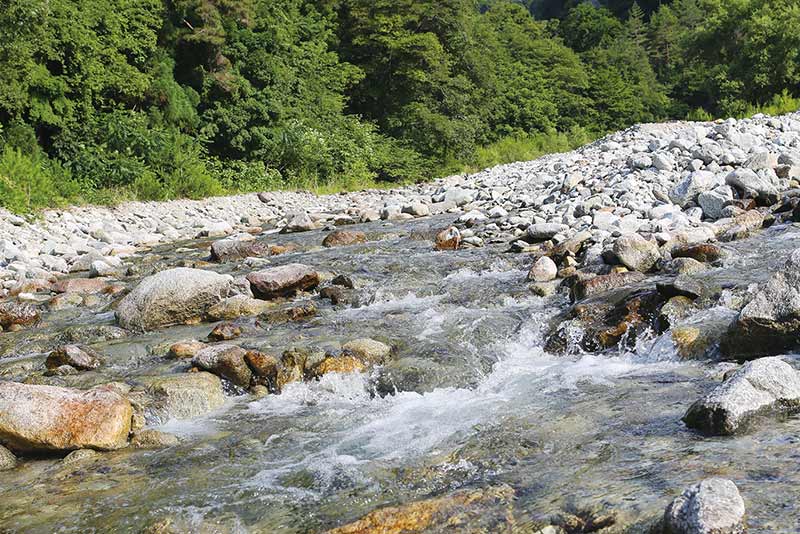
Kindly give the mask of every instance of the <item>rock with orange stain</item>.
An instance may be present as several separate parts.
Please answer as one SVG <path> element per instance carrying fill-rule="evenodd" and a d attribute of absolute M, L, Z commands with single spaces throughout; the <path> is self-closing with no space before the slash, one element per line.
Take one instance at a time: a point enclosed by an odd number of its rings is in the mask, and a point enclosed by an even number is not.
<path fill-rule="evenodd" d="M 397 507 L 387 507 L 376 510 L 352 523 L 327 531 L 327 534 L 419 534 L 436 531 L 446 528 L 448 532 L 467 534 L 488 532 L 501 533 L 512 533 L 515 524 L 511 504 L 514 497 L 514 490 L 506 485 L 480 489 L 458 491 L 449 495 L 410 503 Z"/>
<path fill-rule="evenodd" d="M 32 385 L 13 382 L 2 382 L 0 386 L 0 442 L 15 451 L 26 452 L 66 451 L 85 448 L 104 450 L 118 449 L 127 446 L 133 412 L 129 401 L 111 388 L 101 386 L 90 390 L 84 390 L 44 385 Z"/>

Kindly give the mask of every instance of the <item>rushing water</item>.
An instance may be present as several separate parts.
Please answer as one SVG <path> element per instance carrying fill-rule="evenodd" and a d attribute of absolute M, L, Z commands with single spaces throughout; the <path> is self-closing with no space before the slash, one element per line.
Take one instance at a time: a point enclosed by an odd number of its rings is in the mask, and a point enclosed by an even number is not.
<path fill-rule="evenodd" d="M 540 298 L 529 292 L 525 279 L 528 258 L 496 247 L 448 252 L 431 251 L 431 231 L 447 223 L 442 218 L 391 225 L 364 225 L 369 244 L 321 250 L 322 232 L 270 237 L 271 242 L 299 244 L 301 251 L 273 258 L 273 263 L 303 262 L 321 270 L 352 275 L 360 289 L 361 307 L 336 308 L 319 301 L 320 315 L 305 322 L 254 329 L 236 342 L 278 353 L 290 345 L 332 345 L 362 336 L 390 340 L 398 353 L 385 367 L 362 375 L 328 375 L 318 382 L 290 384 L 282 394 L 255 400 L 247 395 L 233 397 L 223 410 L 195 420 L 166 422 L 160 428 L 182 437 L 180 446 L 156 451 L 128 450 L 104 454 L 98 461 L 65 466 L 56 459 L 36 459 L 0 476 L 0 526 L 11 532 L 136 532 L 164 515 L 176 517 L 204 532 L 314 533 L 351 521 L 374 509 L 467 488 L 504 483 L 515 489 L 514 509 L 520 533 L 536 519 L 563 511 L 614 512 L 619 526 L 637 527 L 658 516 L 677 490 L 712 474 L 734 479 L 746 501 L 751 532 L 797 532 L 800 473 L 800 418 L 776 421 L 736 438 L 706 438 L 687 430 L 679 420 L 691 402 L 714 386 L 730 364 L 679 360 L 668 334 L 642 338 L 634 351 L 554 356 L 543 351 L 543 334 L 550 320 L 568 304 L 563 296 Z M 180 370 L 180 364 L 165 359 L 157 347 L 185 338 L 204 337 L 214 325 L 186 326 L 97 345 L 110 359 L 104 371 L 66 379 L 82 385 Z M 735 244 L 726 266 L 707 275 L 725 286 L 745 287 L 764 278 L 800 240 L 800 231 L 776 228 L 763 237 Z M 54 313 L 41 328 L 54 331 L 76 323 L 112 324 L 113 315 L 103 307 L 94 311 Z M 152 253 L 166 266 L 203 259 L 206 247 L 159 248 Z M 42 356 L 0 359 L 0 370 L 11 376 L 42 360 Z M 717 308 L 698 313 L 687 321 L 728 320 L 730 312 Z M 242 265 L 210 266 L 236 275 L 249 271 Z"/>

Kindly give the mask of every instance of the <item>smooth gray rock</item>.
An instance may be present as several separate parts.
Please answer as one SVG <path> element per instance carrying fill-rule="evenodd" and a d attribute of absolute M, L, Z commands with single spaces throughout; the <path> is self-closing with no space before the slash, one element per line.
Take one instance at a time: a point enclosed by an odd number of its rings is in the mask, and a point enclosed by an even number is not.
<path fill-rule="evenodd" d="M 667 508 L 664 515 L 663 524 L 665 534 L 742 534 L 745 530 L 745 504 L 735 484 L 729 480 L 715 477 L 704 480 L 684 490 Z"/>
<path fill-rule="evenodd" d="M 177 268 L 160 272 L 143 279 L 136 288 L 120 302 L 116 314 L 119 325 L 130 330 L 145 331 L 183 323 L 203 316 L 208 309 L 228 296 L 233 280 L 231 276 L 218 274 L 211 271 L 186 268 Z"/>
<path fill-rule="evenodd" d="M 778 357 L 767 357 L 748 362 L 707 395 L 693 404 L 684 416 L 683 421 L 690 427 L 708 434 L 719 435 L 731 435 L 744 430 L 754 417 L 771 412 L 797 412 L 800 408 L 800 373 Z"/>
<path fill-rule="evenodd" d="M 527 237 L 535 241 L 542 241 L 550 239 L 561 232 L 565 231 L 568 228 L 564 225 L 556 223 L 537 223 L 530 225 L 527 229 Z"/>
<path fill-rule="evenodd" d="M 763 198 L 771 202 L 777 201 L 778 191 L 775 183 L 767 177 L 756 172 L 749 168 L 739 168 L 729 173 L 725 178 L 725 183 L 745 192 L 748 196 Z"/>
<path fill-rule="evenodd" d="M 528 277 L 528 281 L 541 282 L 548 282 L 556 278 L 558 270 L 557 266 L 553 260 L 546 256 L 542 256 L 534 263 L 529 272 Z"/>
<path fill-rule="evenodd" d="M 689 202 L 693 202 L 701 192 L 710 190 L 719 185 L 719 181 L 713 173 L 706 171 L 695 171 L 688 176 L 671 189 L 669 193 L 669 197 L 672 202 L 684 208 Z"/>

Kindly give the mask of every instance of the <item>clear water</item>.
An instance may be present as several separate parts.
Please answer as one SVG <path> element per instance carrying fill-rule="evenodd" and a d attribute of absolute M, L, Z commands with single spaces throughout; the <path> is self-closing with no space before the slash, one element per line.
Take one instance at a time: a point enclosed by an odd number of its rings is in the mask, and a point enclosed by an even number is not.
<path fill-rule="evenodd" d="M 530 293 L 524 279 L 529 258 L 490 248 L 434 253 L 426 237 L 448 221 L 440 218 L 393 225 L 364 225 L 372 240 L 364 245 L 327 250 L 318 248 L 321 232 L 269 238 L 276 242 L 297 242 L 300 252 L 273 258 L 275 264 L 300 261 L 326 271 L 351 275 L 359 284 L 363 307 L 336 309 L 319 301 L 320 315 L 304 323 L 255 329 L 239 342 L 278 353 L 289 345 L 330 345 L 369 336 L 392 341 L 399 350 L 387 367 L 361 375 L 328 375 L 318 382 L 289 385 L 281 395 L 255 400 L 248 396 L 233 397 L 223 410 L 192 421 L 169 421 L 160 428 L 182 437 L 179 447 L 155 451 L 122 451 L 104 454 L 96 461 L 65 466 L 56 459 L 36 459 L 0 476 L 0 526 L 10 532 L 137 532 L 164 515 L 180 518 L 196 532 L 315 533 L 353 520 L 374 509 L 468 488 L 504 483 L 515 489 L 514 509 L 523 533 L 527 521 L 563 511 L 590 510 L 617 514 L 617 531 L 632 531 L 657 517 L 678 490 L 708 475 L 722 475 L 735 481 L 746 500 L 751 532 L 798 532 L 797 492 L 800 487 L 800 418 L 772 422 L 740 438 L 705 438 L 688 431 L 679 420 L 691 402 L 715 385 L 730 364 L 679 360 L 668 334 L 643 338 L 634 351 L 553 356 L 541 349 L 548 323 L 567 304 L 562 295 L 543 299 Z M 179 364 L 164 359 L 157 348 L 175 340 L 205 336 L 213 326 L 204 323 L 96 345 L 111 359 L 104 372 L 64 378 L 65 383 L 79 385 L 182 370 Z M 800 241 L 800 233 L 792 228 L 768 230 L 767 236 L 731 245 L 727 264 L 707 276 L 726 286 L 745 287 L 766 277 Z M 93 312 L 58 312 L 39 331 L 20 334 L 15 341 L 47 336 L 77 322 L 111 324 L 111 312 L 102 308 Z M 165 265 L 202 259 L 205 247 L 177 250 L 173 247 L 153 251 Z M 41 355 L 0 358 L 0 372 L 11 377 L 43 359 Z M 722 307 L 699 313 L 688 321 L 708 321 L 727 316 Z M 248 272 L 242 265 L 213 266 L 234 275 Z"/>

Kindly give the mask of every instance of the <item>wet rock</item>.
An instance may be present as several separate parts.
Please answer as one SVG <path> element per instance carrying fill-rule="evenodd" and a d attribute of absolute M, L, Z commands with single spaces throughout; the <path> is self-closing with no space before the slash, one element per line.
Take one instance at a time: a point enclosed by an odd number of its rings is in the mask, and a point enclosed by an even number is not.
<path fill-rule="evenodd" d="M 691 311 L 695 309 L 692 299 L 684 296 L 675 296 L 668 299 L 668 301 L 663 305 L 659 311 L 659 317 L 660 331 L 664 331 L 671 326 L 675 325 L 678 320 L 688 315 Z"/>
<path fill-rule="evenodd" d="M 223 262 L 238 260 L 250 257 L 263 257 L 271 255 L 271 246 L 264 242 L 252 239 L 224 239 L 212 243 L 210 250 L 212 261 Z"/>
<path fill-rule="evenodd" d="M 104 359 L 102 355 L 96 351 L 88 347 L 77 345 L 66 345 L 58 348 L 49 354 L 45 362 L 46 367 L 52 370 L 64 365 L 67 365 L 79 370 L 91 370 L 96 369 L 104 363 Z"/>
<path fill-rule="evenodd" d="M 157 273 L 142 280 L 137 287 L 120 302 L 116 314 L 120 326 L 132 330 L 143 331 L 190 322 L 204 316 L 210 308 L 228 296 L 233 280 L 231 276 L 218 274 L 210 271 L 187 268 L 176 268 Z"/>
<path fill-rule="evenodd" d="M 169 358 L 178 359 L 187 359 L 192 358 L 201 350 L 208 347 L 206 343 L 195 341 L 188 341 L 186 342 L 180 342 L 172 344 L 169 348 L 167 355 Z"/>
<path fill-rule="evenodd" d="M 349 289 L 354 289 L 355 287 L 354 281 L 348 276 L 340 274 L 334 277 L 331 281 L 332 285 L 340 286 Z"/>
<path fill-rule="evenodd" d="M 249 387 L 252 377 L 252 373 L 245 360 L 246 351 L 238 346 L 222 344 L 207 347 L 199 351 L 192 359 L 192 364 L 201 369 L 212 373 L 228 380 L 235 385 L 245 388 Z"/>
<path fill-rule="evenodd" d="M 613 251 L 622 264 L 634 271 L 645 272 L 650 271 L 661 257 L 660 252 L 656 244 L 643 238 L 638 234 L 630 234 L 620 237 L 614 244 Z"/>
<path fill-rule="evenodd" d="M 685 359 L 698 359 L 703 357 L 707 352 L 711 344 L 711 339 L 703 335 L 703 331 L 696 327 L 691 326 L 673 327 L 670 333 L 678 354 Z"/>
<path fill-rule="evenodd" d="M 600 275 L 584 280 L 579 280 L 572 289 L 573 300 L 581 300 L 608 291 L 639 283 L 645 279 L 645 275 L 639 272 L 626 272 L 622 273 L 613 273 L 606 275 Z"/>
<path fill-rule="evenodd" d="M 556 278 L 558 271 L 558 269 L 554 261 L 550 258 L 546 256 L 541 256 L 534 264 L 531 268 L 527 277 L 529 281 L 538 282 L 548 282 Z"/>
<path fill-rule="evenodd" d="M 270 392 L 278 392 L 277 378 L 280 368 L 280 363 L 276 357 L 259 351 L 248 351 L 244 357 L 245 361 L 251 370 L 254 384 L 266 386 Z"/>
<path fill-rule="evenodd" d="M 330 300 L 333 305 L 344 304 L 349 304 L 349 296 L 347 290 L 339 286 L 330 285 L 320 290 L 319 294 L 321 298 Z"/>
<path fill-rule="evenodd" d="M 751 300 L 740 312 L 721 348 L 724 354 L 731 357 L 744 359 L 760 356 L 778 354 L 800 344 L 800 250 L 795 250 L 785 264 L 782 270 L 776 273 L 764 284 L 759 288 Z"/>
<path fill-rule="evenodd" d="M 767 357 L 751 361 L 745 364 L 713 391 L 693 404 L 686 413 L 683 419 L 687 426 L 708 434 L 721 435 L 730 435 L 745 430 L 750 422 L 758 416 L 770 413 L 793 413 L 800 410 L 800 373 L 778 357 Z"/>
<path fill-rule="evenodd" d="M 277 379 L 277 385 L 280 390 L 288 383 L 302 381 L 306 379 L 314 377 L 314 369 L 327 355 L 325 350 L 315 347 L 297 347 L 285 350 L 281 357 L 281 365 Z"/>
<path fill-rule="evenodd" d="M 269 303 L 259 299 L 252 298 L 246 295 L 235 295 L 225 299 L 209 308 L 206 315 L 210 321 L 233 320 L 240 317 L 255 316 L 260 314 L 270 307 Z"/>
<path fill-rule="evenodd" d="M 180 443 L 177 437 L 168 433 L 152 429 L 146 429 L 133 433 L 130 443 L 132 447 L 140 449 L 157 449 L 175 446 Z"/>
<path fill-rule="evenodd" d="M 328 234 L 323 240 L 322 245 L 327 248 L 357 244 L 366 242 L 366 235 L 360 231 L 337 230 Z"/>
<path fill-rule="evenodd" d="M 657 290 L 667 299 L 678 296 L 683 296 L 693 300 L 698 298 L 707 297 L 713 294 L 714 289 L 701 280 L 685 275 L 680 275 L 673 280 L 665 282 L 660 282 L 656 284 Z"/>
<path fill-rule="evenodd" d="M 36 306 L 30 304 L 11 301 L 0 303 L 0 326 L 5 330 L 13 330 L 17 328 L 30 326 L 37 323 L 40 318 L 40 313 Z"/>
<path fill-rule="evenodd" d="M 77 293 L 65 293 L 56 295 L 48 301 L 47 306 L 50 311 L 57 311 L 75 308 L 84 304 L 84 296 Z"/>
<path fill-rule="evenodd" d="M 535 295 L 542 297 L 547 297 L 555 294 L 558 288 L 558 281 L 552 281 L 550 282 L 539 282 L 531 284 L 529 286 L 530 291 Z"/>
<path fill-rule="evenodd" d="M 732 481 L 721 478 L 710 478 L 688 488 L 668 506 L 664 514 L 663 525 L 665 534 L 743 534 L 745 530 L 745 504 L 736 486 Z"/>
<path fill-rule="evenodd" d="M 687 245 L 675 247 L 671 252 L 672 258 L 690 258 L 699 262 L 708 263 L 714 262 L 722 258 L 723 254 L 723 250 L 719 246 L 708 243 Z"/>
<path fill-rule="evenodd" d="M 266 322 L 276 324 L 294 321 L 302 321 L 316 315 L 318 310 L 312 302 L 305 302 L 298 305 L 291 306 L 269 311 L 260 315 L 259 319 Z"/>
<path fill-rule="evenodd" d="M 724 224 L 718 226 L 719 240 L 723 242 L 728 242 L 748 237 L 763 227 L 765 218 L 758 210 L 750 210 L 738 215 L 737 215 Z M 718 224 L 723 221 L 717 221 Z"/>
<path fill-rule="evenodd" d="M 672 260 L 665 265 L 662 271 L 667 274 L 688 275 L 695 274 L 707 270 L 709 267 L 705 264 L 691 258 L 681 257 Z"/>
<path fill-rule="evenodd" d="M 373 339 L 367 338 L 362 338 L 350 341 L 342 345 L 342 351 L 353 355 L 368 363 L 375 364 L 379 364 L 384 362 L 390 357 L 392 349 L 389 345 Z"/>
<path fill-rule="evenodd" d="M 320 362 L 314 366 L 311 372 L 312 376 L 319 377 L 329 373 L 342 373 L 342 374 L 362 372 L 367 369 L 368 365 L 358 357 L 347 353 L 336 356 L 328 355 Z"/>
<path fill-rule="evenodd" d="M 502 532 L 511 531 L 515 522 L 512 516 L 513 489 L 506 484 L 482 489 L 459 490 L 449 495 L 410 503 L 395 507 L 386 507 L 373 511 L 355 522 L 327 531 L 327 534 L 412 534 L 446 530 L 459 526 L 458 532 L 476 534 L 483 532 Z"/>
<path fill-rule="evenodd" d="M 0 386 L 0 441 L 13 450 L 24 452 L 51 451 L 64 451 L 83 448 L 106 450 L 118 449 L 127 445 L 133 412 L 130 402 L 111 389 L 100 387 L 85 391 L 54 386 L 21 384 L 14 382 L 2 382 Z"/>
<path fill-rule="evenodd" d="M 84 295 L 101 293 L 107 291 L 110 285 L 107 279 L 101 278 L 71 278 L 60 280 L 53 284 L 53 290 L 57 293 L 70 293 Z"/>
<path fill-rule="evenodd" d="M 207 372 L 181 374 L 142 378 L 147 392 L 152 398 L 152 403 L 150 407 L 154 415 L 161 420 L 178 419 L 188 419 L 202 416 L 223 406 L 225 402 L 221 381 L 217 376 Z"/>
<path fill-rule="evenodd" d="M 437 233 L 435 237 L 435 249 L 440 251 L 447 250 L 456 250 L 459 248 L 461 241 L 461 234 L 458 228 L 452 226 Z"/>
<path fill-rule="evenodd" d="M 254 272 L 247 275 L 247 279 L 250 283 L 254 295 L 258 298 L 267 300 L 275 298 L 292 296 L 299 291 L 306 291 L 314 288 L 320 283 L 320 275 L 310 267 L 295 263 Z"/>
<path fill-rule="evenodd" d="M 212 341 L 225 341 L 234 339 L 242 335 L 243 331 L 240 326 L 229 322 L 221 323 L 214 327 L 212 331 L 208 334 L 208 339 Z"/>
<path fill-rule="evenodd" d="M 16 468 L 17 463 L 17 459 L 15 455 L 4 446 L 0 445 L 0 472 Z"/>

